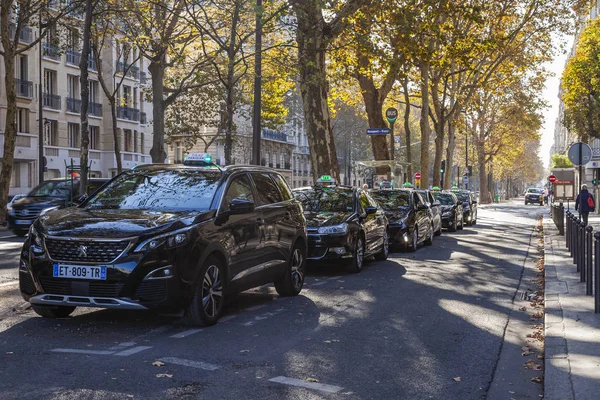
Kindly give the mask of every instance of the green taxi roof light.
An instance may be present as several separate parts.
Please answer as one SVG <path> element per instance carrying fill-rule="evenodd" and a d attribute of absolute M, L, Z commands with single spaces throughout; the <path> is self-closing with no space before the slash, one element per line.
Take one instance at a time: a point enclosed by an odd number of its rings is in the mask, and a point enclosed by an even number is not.
<path fill-rule="evenodd" d="M 322 175 L 320 178 L 321 181 L 331 181 L 332 179 L 330 175 Z"/>

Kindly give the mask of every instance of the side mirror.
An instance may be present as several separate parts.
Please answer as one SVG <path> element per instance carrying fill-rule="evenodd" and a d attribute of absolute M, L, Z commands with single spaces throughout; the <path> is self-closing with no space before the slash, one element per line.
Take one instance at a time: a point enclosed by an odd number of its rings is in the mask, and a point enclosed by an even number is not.
<path fill-rule="evenodd" d="M 252 212 L 255 208 L 255 204 L 251 201 L 239 198 L 235 198 L 230 201 L 229 207 L 230 213 L 235 215 L 240 214 L 244 214 Z"/>
<path fill-rule="evenodd" d="M 473 199 L 472 202 L 473 204 L 477 204 L 479 202 L 475 199 Z"/>
<path fill-rule="evenodd" d="M 376 207 L 368 206 L 365 209 L 366 215 L 372 215 L 376 213 L 377 212 L 377 208 Z"/>

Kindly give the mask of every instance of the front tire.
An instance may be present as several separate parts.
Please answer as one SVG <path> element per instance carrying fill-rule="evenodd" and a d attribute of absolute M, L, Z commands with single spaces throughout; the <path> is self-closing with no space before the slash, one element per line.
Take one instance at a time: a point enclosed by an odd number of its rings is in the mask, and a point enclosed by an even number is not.
<path fill-rule="evenodd" d="M 48 318 L 65 318 L 72 314 L 77 307 L 71 306 L 54 306 L 38 305 L 32 304 L 31 306 L 34 312 L 43 317 Z"/>
<path fill-rule="evenodd" d="M 434 228 L 433 224 L 432 224 L 430 229 L 430 233 L 428 237 L 424 242 L 425 245 L 429 246 L 433 244 Z"/>
<path fill-rule="evenodd" d="M 387 229 L 384 232 L 382 248 L 381 249 L 374 257 L 377 261 L 383 261 L 387 259 L 389 254 L 389 237 Z"/>
<path fill-rule="evenodd" d="M 296 244 L 292 252 L 286 272 L 283 278 L 274 283 L 277 293 L 283 297 L 295 296 L 299 294 L 302 289 L 304 281 L 305 266 L 306 260 L 304 252 L 300 245 Z"/>
<path fill-rule="evenodd" d="M 435 232 L 435 236 L 441 236 L 442 234 L 442 224 L 440 220 L 440 223 L 438 231 Z"/>
<path fill-rule="evenodd" d="M 456 232 L 458 228 L 457 217 L 455 217 L 453 223 L 448 229 L 448 230 L 452 232 Z"/>
<path fill-rule="evenodd" d="M 183 319 L 187 325 L 202 326 L 208 326 L 213 325 L 217 322 L 221 315 L 224 307 L 225 275 L 224 267 L 220 261 L 215 256 L 209 256 L 200 269 L 199 280 L 197 284 L 194 296 L 191 302 L 185 311 Z"/>
<path fill-rule="evenodd" d="M 352 260 L 347 266 L 346 268 L 349 273 L 358 273 L 362 270 L 364 262 L 364 240 L 362 236 L 359 236 L 356 242 Z"/>

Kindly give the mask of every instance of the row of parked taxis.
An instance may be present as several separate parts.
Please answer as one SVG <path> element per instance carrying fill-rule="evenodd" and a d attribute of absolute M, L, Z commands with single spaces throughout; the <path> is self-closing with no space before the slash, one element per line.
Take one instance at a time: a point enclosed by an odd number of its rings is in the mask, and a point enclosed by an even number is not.
<path fill-rule="evenodd" d="M 81 198 L 78 204 L 59 209 L 44 210 L 30 225 L 18 265 L 21 295 L 38 315 L 50 318 L 65 318 L 78 307 L 147 310 L 180 315 L 182 322 L 192 325 L 213 325 L 222 316 L 225 303 L 237 292 L 272 283 L 280 296 L 297 296 L 303 288 L 307 262 L 326 264 L 343 262 L 351 272 L 361 272 L 366 257 L 387 259 L 390 247 L 404 247 L 414 251 L 422 241 L 431 245 L 434 236 L 444 229 L 455 230 L 477 221 L 476 201 L 469 192 L 416 190 L 408 188 L 373 191 L 338 185 L 328 176 L 321 177 L 315 186 L 291 190 L 282 175 L 273 169 L 257 166 L 216 166 L 209 154 L 190 154 L 181 165 L 143 165 L 123 172 L 89 195 Z"/>

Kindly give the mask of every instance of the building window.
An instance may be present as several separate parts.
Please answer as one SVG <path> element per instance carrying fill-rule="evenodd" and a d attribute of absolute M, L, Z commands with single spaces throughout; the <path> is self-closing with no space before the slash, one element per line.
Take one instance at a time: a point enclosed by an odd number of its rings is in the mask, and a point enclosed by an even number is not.
<path fill-rule="evenodd" d="M 67 75 L 67 81 L 68 97 L 73 99 L 77 99 L 80 97 L 79 82 L 79 77 L 77 76 L 71 75 Z"/>
<path fill-rule="evenodd" d="M 184 150 L 181 142 L 176 142 L 175 145 L 175 163 L 182 163 L 183 161 L 183 150 Z"/>
<path fill-rule="evenodd" d="M 55 94 L 57 91 L 57 82 L 56 71 L 47 69 L 45 69 L 44 72 L 44 92 L 48 94 Z"/>
<path fill-rule="evenodd" d="M 80 128 L 79 124 L 75 123 L 68 123 L 68 146 L 72 148 L 79 148 L 80 146 Z"/>
<path fill-rule="evenodd" d="M 24 108 L 17 108 L 16 122 L 17 126 L 17 132 L 24 133 L 30 133 L 29 126 L 29 110 Z"/>
<path fill-rule="evenodd" d="M 76 28 L 69 28 L 67 32 L 67 43 L 68 49 L 78 51 L 80 46 L 79 34 L 79 30 Z"/>
<path fill-rule="evenodd" d="M 143 132 L 140 132 L 140 153 L 144 154 L 145 152 L 144 134 Z"/>
<path fill-rule="evenodd" d="M 14 163 L 13 165 L 13 169 L 11 178 L 10 185 L 11 188 L 20 187 L 20 163 Z"/>
<path fill-rule="evenodd" d="M 17 78 L 25 81 L 28 80 L 28 59 L 27 55 L 20 55 L 18 59 L 18 63 Z"/>
<path fill-rule="evenodd" d="M 89 138 L 90 140 L 89 145 L 89 149 L 94 150 L 98 150 L 99 148 L 99 127 L 97 126 L 89 126 Z"/>
<path fill-rule="evenodd" d="M 137 152 L 138 150 L 138 133 L 139 132 L 135 131 L 133 133 L 133 152 Z"/>
<path fill-rule="evenodd" d="M 132 152 L 132 131 L 130 130 L 124 130 L 124 151 L 128 152 Z"/>
<path fill-rule="evenodd" d="M 57 121 L 55 120 L 46 120 L 44 123 L 44 142 L 46 146 L 58 146 L 58 142 Z"/>

